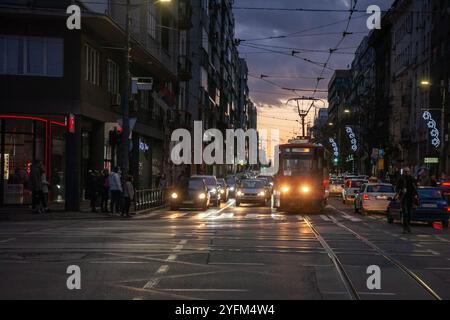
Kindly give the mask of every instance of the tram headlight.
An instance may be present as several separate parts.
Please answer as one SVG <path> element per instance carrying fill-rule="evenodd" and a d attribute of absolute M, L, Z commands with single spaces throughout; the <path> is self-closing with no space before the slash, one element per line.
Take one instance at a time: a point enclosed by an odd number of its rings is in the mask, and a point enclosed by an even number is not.
<path fill-rule="evenodd" d="M 284 186 L 281 188 L 281 192 L 284 193 L 288 193 L 290 189 L 288 186 Z"/>
<path fill-rule="evenodd" d="M 306 186 L 302 186 L 301 188 L 301 192 L 305 194 L 306 194 L 311 192 L 311 188 L 310 187 L 305 185 Z"/>

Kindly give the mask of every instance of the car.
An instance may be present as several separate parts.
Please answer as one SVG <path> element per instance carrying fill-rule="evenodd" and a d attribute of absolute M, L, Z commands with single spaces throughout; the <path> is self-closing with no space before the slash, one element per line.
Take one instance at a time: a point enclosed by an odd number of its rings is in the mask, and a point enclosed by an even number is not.
<path fill-rule="evenodd" d="M 221 196 L 219 190 L 219 186 L 216 177 L 212 175 L 199 175 L 197 176 L 192 176 L 195 178 L 199 178 L 204 180 L 207 186 L 209 194 L 210 194 L 211 202 L 214 206 L 219 207 L 221 202 Z"/>
<path fill-rule="evenodd" d="M 450 204 L 450 180 L 441 180 L 443 181 L 439 181 L 438 184 L 439 189 L 441 190 L 444 197 Z"/>
<path fill-rule="evenodd" d="M 394 187 L 390 184 L 378 183 L 366 183 L 368 184 L 363 184 L 359 192 L 355 195 L 354 207 L 355 213 L 365 214 L 372 211 L 375 211 L 387 213 L 390 201 L 391 201 L 395 198 L 396 194 Z"/>
<path fill-rule="evenodd" d="M 344 181 L 343 179 L 332 179 L 330 182 L 329 188 L 329 192 L 331 196 L 342 196 Z"/>
<path fill-rule="evenodd" d="M 262 181 L 266 189 L 266 193 L 267 197 L 266 200 L 270 200 L 272 196 L 273 192 L 273 187 L 270 183 L 266 178 L 257 178 L 254 180 L 257 180 Z"/>
<path fill-rule="evenodd" d="M 444 197 L 441 190 L 439 188 L 431 187 L 420 187 L 416 190 L 418 191 L 419 202 L 417 206 L 413 206 L 411 221 L 426 222 L 432 223 L 437 222 L 442 222 L 444 228 L 448 228 L 450 215 L 450 211 L 448 202 Z M 396 220 L 401 220 L 402 214 L 402 209 L 401 202 L 399 199 L 395 199 L 389 203 L 387 219 L 388 223 L 391 224 Z"/>
<path fill-rule="evenodd" d="M 344 204 L 351 203 L 353 203 L 356 195 L 357 193 L 360 189 L 363 184 L 367 183 L 367 180 L 353 179 L 349 179 L 345 181 L 345 184 L 342 193 L 342 199 Z"/>
<path fill-rule="evenodd" d="M 173 190 L 170 196 L 170 209 L 176 211 L 180 208 L 200 208 L 203 210 L 207 210 L 210 205 L 210 193 L 208 192 L 208 188 L 204 179 L 198 178 L 193 177 L 188 180 L 187 185 L 179 187 Z"/>
<path fill-rule="evenodd" d="M 234 198 L 235 197 L 238 180 L 236 176 L 232 175 L 231 176 L 227 176 L 226 179 L 225 179 L 228 186 L 229 192 L 229 196 L 230 198 Z"/>
<path fill-rule="evenodd" d="M 266 206 L 268 197 L 266 187 L 263 182 L 263 181 L 255 179 L 249 179 L 245 180 L 242 180 L 238 187 L 236 195 L 236 206 L 240 207 L 240 204 L 245 203 L 253 203 L 260 204 Z"/>
<path fill-rule="evenodd" d="M 229 188 L 227 184 L 225 179 L 221 178 L 217 179 L 217 180 L 219 187 L 218 189 L 221 197 L 221 200 L 225 202 L 228 202 L 229 198 Z"/>

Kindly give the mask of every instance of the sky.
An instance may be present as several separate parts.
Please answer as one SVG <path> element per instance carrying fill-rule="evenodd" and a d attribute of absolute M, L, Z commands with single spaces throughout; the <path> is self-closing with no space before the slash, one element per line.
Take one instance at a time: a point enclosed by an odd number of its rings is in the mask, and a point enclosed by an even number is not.
<path fill-rule="evenodd" d="M 314 92 L 294 92 L 281 89 L 289 88 L 314 90 L 323 68 L 323 63 L 327 61 L 330 49 L 335 48 L 341 39 L 349 18 L 349 12 L 304 12 L 292 10 L 288 11 L 268 11 L 243 9 L 249 7 L 278 8 L 290 8 L 348 10 L 351 5 L 351 0 L 235 0 L 234 11 L 236 22 L 236 38 L 243 40 L 239 46 L 240 55 L 246 59 L 249 67 L 249 83 L 251 100 L 258 106 L 258 129 L 279 129 L 281 142 L 285 142 L 293 136 L 301 133 L 301 125 L 295 121 L 299 119 L 295 102 L 286 104 L 287 100 L 299 96 L 311 97 Z M 324 103 L 316 102 L 317 107 L 327 107 L 327 93 L 328 83 L 335 69 L 348 69 L 354 57 L 354 53 L 362 39 L 370 32 L 365 23 L 370 15 L 359 12 L 354 13 L 348 31 L 354 33 L 345 37 L 339 48 L 331 57 L 328 66 L 323 72 L 323 79 L 319 83 L 319 91 L 313 97 L 324 99 Z M 369 5 L 378 5 L 383 10 L 388 10 L 394 0 L 359 0 L 355 9 L 366 11 Z M 312 124 L 315 111 L 312 109 L 309 120 Z M 263 38 L 285 36 L 284 38 L 260 40 Z M 306 107 L 309 103 L 301 102 L 300 107 Z M 295 57 L 291 56 L 294 49 L 298 52 Z M 261 75 L 269 76 L 261 80 Z"/>

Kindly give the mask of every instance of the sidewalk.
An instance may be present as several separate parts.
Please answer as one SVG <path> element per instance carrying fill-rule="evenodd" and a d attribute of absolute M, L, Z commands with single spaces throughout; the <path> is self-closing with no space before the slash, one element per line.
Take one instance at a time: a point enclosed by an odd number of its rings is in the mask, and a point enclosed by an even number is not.
<path fill-rule="evenodd" d="M 0 221 L 30 221 L 53 220 L 84 220 L 88 219 L 92 220 L 107 219 L 122 219 L 119 214 L 114 215 L 106 213 L 100 213 L 102 212 L 94 213 L 90 212 L 90 208 L 82 204 L 81 212 L 66 212 L 57 206 L 51 207 L 51 212 L 40 214 L 32 213 L 30 208 L 24 207 L 0 207 Z M 132 217 L 144 215 L 159 209 L 164 208 L 164 206 L 158 207 L 144 210 L 134 213 Z"/>

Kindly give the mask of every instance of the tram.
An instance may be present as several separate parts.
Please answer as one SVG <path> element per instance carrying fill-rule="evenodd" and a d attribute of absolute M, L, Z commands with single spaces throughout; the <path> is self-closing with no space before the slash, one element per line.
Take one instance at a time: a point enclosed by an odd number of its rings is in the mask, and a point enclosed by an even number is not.
<path fill-rule="evenodd" d="M 326 150 L 322 145 L 313 143 L 306 139 L 299 138 L 291 140 L 286 144 L 279 146 L 279 169 L 274 178 L 274 205 L 277 209 L 285 212 L 298 213 L 320 213 L 324 211 L 328 196 L 329 174 L 326 158 Z"/>

